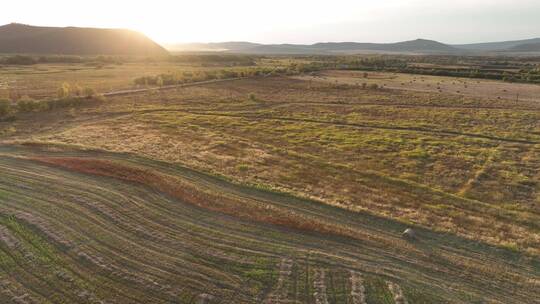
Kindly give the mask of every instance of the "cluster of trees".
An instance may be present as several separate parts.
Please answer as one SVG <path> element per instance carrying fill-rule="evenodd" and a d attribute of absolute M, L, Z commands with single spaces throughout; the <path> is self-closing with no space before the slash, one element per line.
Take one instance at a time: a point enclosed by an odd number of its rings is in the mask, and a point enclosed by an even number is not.
<path fill-rule="evenodd" d="M 79 106 L 85 104 L 104 100 L 101 96 L 96 95 L 95 91 L 91 88 L 82 88 L 79 86 L 72 86 L 67 83 L 63 83 L 58 89 L 57 94 L 57 98 L 53 99 L 39 100 L 35 100 L 28 96 L 18 96 L 18 94 L 11 94 L 10 99 L 0 99 L 0 119 L 3 119 L 11 117 L 18 113 L 24 113 L 44 111 L 62 108 Z"/>
<path fill-rule="evenodd" d="M 199 64 L 203 66 L 256 66 L 256 58 L 252 56 L 244 55 L 222 54 L 182 54 L 184 55 L 171 56 L 169 60 L 173 62 L 185 63 L 194 64 Z"/>
<path fill-rule="evenodd" d="M 94 89 L 89 87 L 84 87 L 84 88 L 78 85 L 71 86 L 69 83 L 64 82 L 58 89 L 57 92 L 57 97 L 60 99 L 69 98 L 67 97 L 87 98 L 91 98 L 95 96 L 96 94 Z"/>
<path fill-rule="evenodd" d="M 16 114 L 21 113 L 39 112 L 62 108 L 71 108 L 91 103 L 99 102 L 104 100 L 100 97 L 82 98 L 70 97 L 59 99 L 35 100 L 26 96 L 15 102 L 8 100 L 0 99 L 0 119 L 13 118 Z"/>
<path fill-rule="evenodd" d="M 225 79 L 241 77 L 245 74 L 239 72 L 227 70 L 222 70 L 220 71 L 212 71 L 178 72 L 166 73 L 154 76 L 145 76 L 137 78 L 133 81 L 136 85 L 151 86 L 155 86 L 174 85 L 208 80 L 217 79 Z"/>
<path fill-rule="evenodd" d="M 138 85 L 145 86 L 149 85 L 154 86 L 175 85 L 203 81 L 219 79 L 226 79 L 250 77 L 261 76 L 294 75 L 322 70 L 322 69 L 335 68 L 335 64 L 331 64 L 323 62 L 314 62 L 310 63 L 293 63 L 286 67 L 254 67 L 239 69 L 229 69 L 202 71 L 187 71 L 168 73 L 152 76 L 145 76 L 134 79 L 134 83 Z"/>
<path fill-rule="evenodd" d="M 530 62 L 514 61 L 503 59 L 496 60 L 482 57 L 444 56 L 415 56 L 382 55 L 365 57 L 345 56 L 336 58 L 334 62 L 336 69 L 359 70 L 391 72 L 443 76 L 490 79 L 502 80 L 512 82 L 535 83 L 540 83 L 540 76 L 538 65 Z M 333 59 L 326 59 L 328 63 Z"/>

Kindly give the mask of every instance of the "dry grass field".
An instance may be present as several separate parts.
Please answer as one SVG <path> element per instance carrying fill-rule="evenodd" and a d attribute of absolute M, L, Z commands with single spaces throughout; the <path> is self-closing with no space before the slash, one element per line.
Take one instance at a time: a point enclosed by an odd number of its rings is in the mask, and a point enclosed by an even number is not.
<path fill-rule="evenodd" d="M 348 71 L 326 71 L 317 74 L 316 76 L 300 76 L 297 78 L 306 80 L 321 81 L 354 85 L 369 84 L 375 84 L 385 88 L 412 91 L 441 93 L 459 96 L 466 96 L 489 99 L 496 99 L 524 101 L 540 101 L 540 86 L 535 84 L 512 83 L 492 80 L 464 78 L 424 75 L 416 75 L 400 73 L 376 72 Z"/>
<path fill-rule="evenodd" d="M 65 82 L 73 86 L 78 85 L 92 88 L 99 92 L 104 92 L 129 88 L 133 87 L 133 79 L 140 76 L 146 75 L 153 75 L 165 72 L 171 69 L 170 64 L 150 63 L 129 63 L 120 65 L 110 64 L 98 67 L 90 65 L 80 64 L 44 64 L 28 66 L 13 66 L 3 67 L 0 72 L 0 98 L 9 96 L 10 92 L 15 92 L 22 96 L 26 95 L 32 98 L 38 99 L 47 97 L 56 96 L 57 89 Z"/>
<path fill-rule="evenodd" d="M 17 115 L 16 120 L 0 122 L 1 200 L 5 203 L 0 210 L 0 259 L 5 298 L 22 296 L 30 303 L 49 297 L 72 301 L 124 303 L 196 303 L 198 297 L 209 297 L 211 303 L 278 303 L 283 298 L 293 303 L 364 303 L 357 290 L 364 290 L 368 303 L 399 303 L 400 296 L 412 303 L 539 303 L 540 277 L 540 86 L 489 81 L 379 73 L 328 71 L 309 76 L 255 78 L 115 97 L 77 107 Z M 73 72 L 100 91 L 131 87 L 129 75 L 154 74 L 176 68 L 158 64 L 150 68 L 125 65 L 99 71 L 63 71 L 58 81 Z M 38 97 L 57 85 L 51 77 L 50 83 L 35 81 L 34 89 L 21 85 Z M 420 242 L 405 242 L 399 234 L 407 227 L 415 227 L 420 233 Z M 111 75 L 101 85 L 97 72 Z M 379 88 L 361 88 L 363 83 L 377 83 Z M 17 79 L 17 73 L 4 72 L 6 79 Z"/>
<path fill-rule="evenodd" d="M 211 70 L 230 69 L 232 68 L 223 66 L 213 67 L 206 67 L 180 62 L 176 63 L 159 61 L 153 62 L 136 61 L 119 64 L 76 64 L 66 63 L 48 64 L 4 66 L 0 68 L 0 99 L 6 98 L 13 94 L 20 96 L 27 96 L 34 99 L 41 99 L 55 97 L 58 89 L 62 84 L 67 83 L 72 87 L 91 88 L 100 93 L 138 88 L 132 81 L 138 77 L 151 76 L 172 72 L 191 72 Z"/>

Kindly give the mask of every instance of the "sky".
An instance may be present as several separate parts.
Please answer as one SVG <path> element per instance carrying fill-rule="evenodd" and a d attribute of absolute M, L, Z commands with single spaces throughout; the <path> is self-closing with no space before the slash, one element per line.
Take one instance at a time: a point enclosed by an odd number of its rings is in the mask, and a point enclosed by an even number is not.
<path fill-rule="evenodd" d="M 420 38 L 431 39 L 453 44 L 522 39 L 540 37 L 540 0 L 327 0 L 323 1 L 315 0 L 149 0 L 142 1 L 90 0 L 17 0 L 3 2 L 0 7 L 0 25 L 14 22 L 42 26 L 70 26 L 112 28 L 127 28 L 139 31 L 160 43 L 166 44 L 196 42 L 247 41 L 263 43 L 304 43 L 349 41 L 362 42 L 393 42 Z"/>

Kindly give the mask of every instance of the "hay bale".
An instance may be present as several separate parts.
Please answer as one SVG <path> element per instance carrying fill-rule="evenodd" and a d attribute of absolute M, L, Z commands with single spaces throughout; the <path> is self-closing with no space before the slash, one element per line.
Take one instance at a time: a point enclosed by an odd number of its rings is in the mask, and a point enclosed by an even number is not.
<path fill-rule="evenodd" d="M 402 234 L 403 237 L 407 239 L 412 240 L 417 239 L 417 236 L 415 231 L 411 228 L 407 228 Z"/>

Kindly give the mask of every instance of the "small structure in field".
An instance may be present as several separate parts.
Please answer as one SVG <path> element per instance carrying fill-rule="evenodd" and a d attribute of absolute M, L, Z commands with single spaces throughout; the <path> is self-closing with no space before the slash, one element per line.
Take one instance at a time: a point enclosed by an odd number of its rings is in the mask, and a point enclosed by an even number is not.
<path fill-rule="evenodd" d="M 402 237 L 409 240 L 416 240 L 417 238 L 416 232 L 411 228 L 407 228 L 402 234 Z"/>

